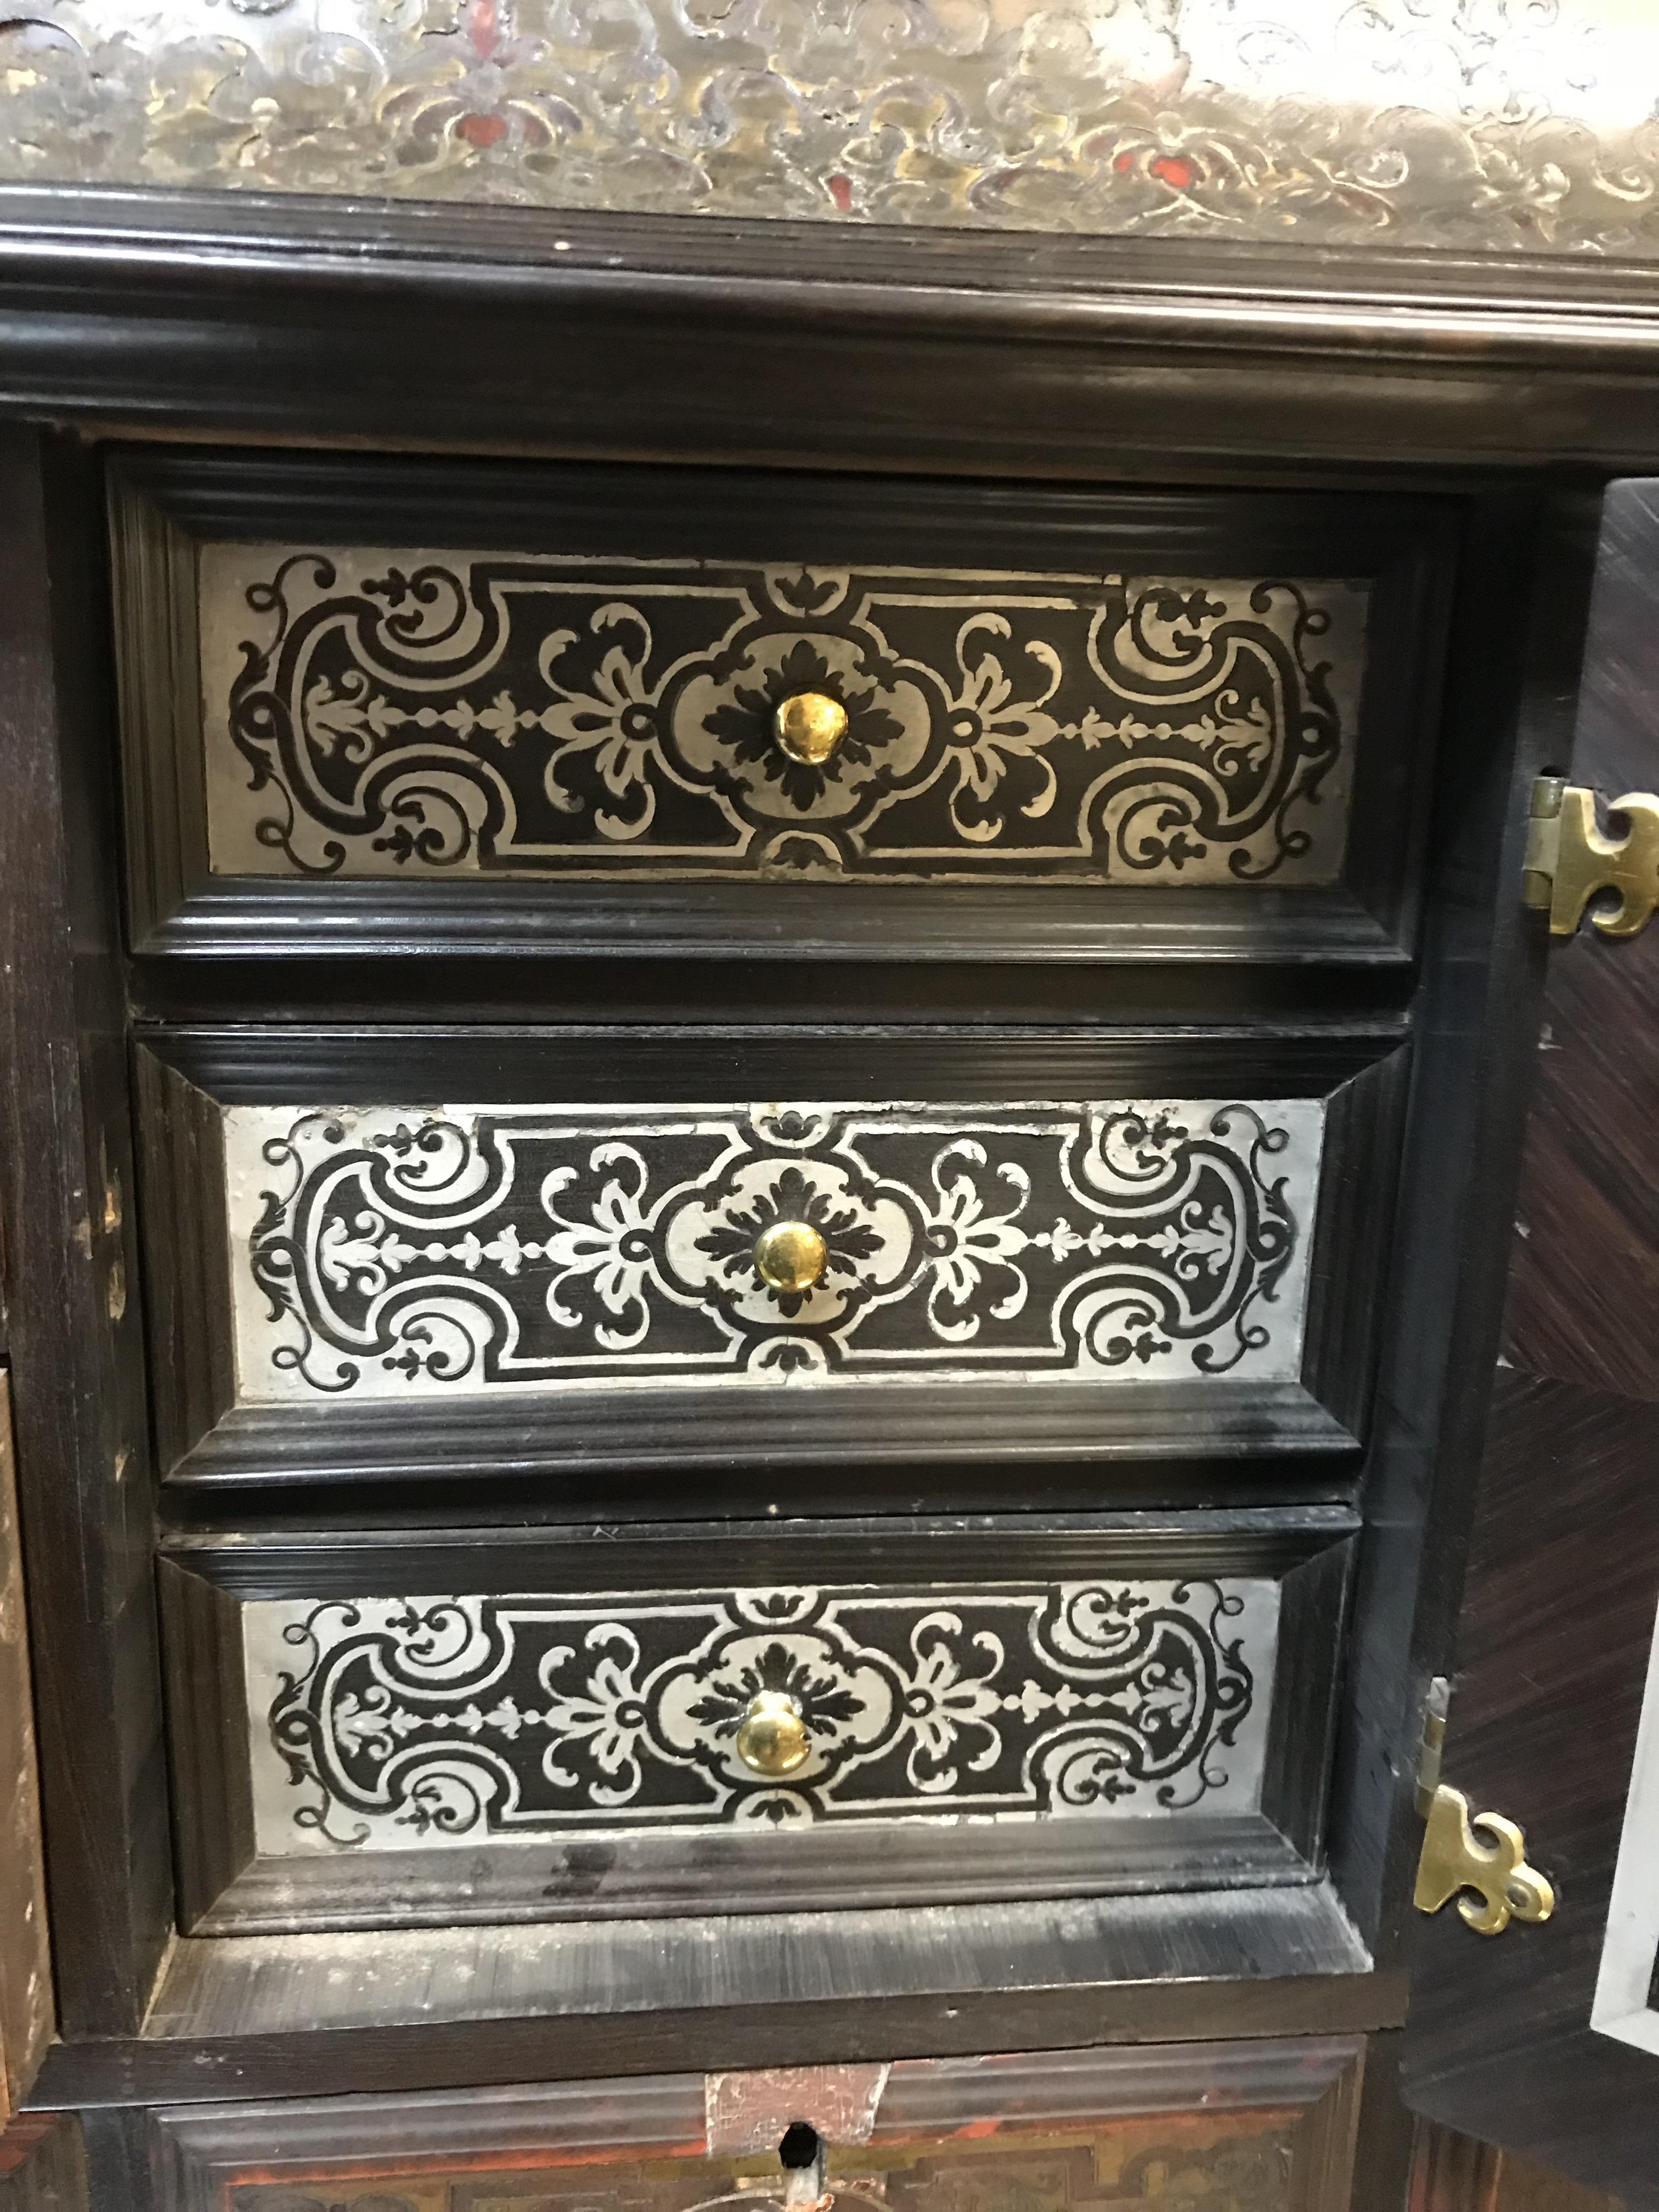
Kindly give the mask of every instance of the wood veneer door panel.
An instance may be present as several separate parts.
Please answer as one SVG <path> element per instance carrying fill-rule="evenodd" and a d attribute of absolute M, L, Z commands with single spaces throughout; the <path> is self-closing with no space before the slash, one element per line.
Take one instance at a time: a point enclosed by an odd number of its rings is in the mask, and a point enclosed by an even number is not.
<path fill-rule="evenodd" d="M 1553 1919 L 1483 1942 L 1449 1910 L 1421 1926 L 1404 2072 L 1407 2098 L 1431 2118 L 1532 2155 L 1639 2205 L 1659 2203 L 1659 2038 L 1638 2048 L 1644 2021 L 1613 2002 L 1620 1949 L 1607 1945 L 1610 1911 L 1626 1924 L 1626 1942 L 1652 1943 L 1614 1883 L 1628 1813 L 1626 1869 L 1656 1841 L 1628 1804 L 1659 1597 L 1659 932 L 1622 944 L 1585 934 L 1552 954 L 1516 1222 L 1507 1313 L 1468 1561 L 1444 1775 L 1479 1808 L 1499 1810 L 1525 1826 L 1530 1858 L 1557 1883 Z M 1659 605 L 1659 484 L 1625 483 L 1608 493 L 1572 775 L 1612 794 L 1659 781 L 1659 673 L 1653 641 Z"/>

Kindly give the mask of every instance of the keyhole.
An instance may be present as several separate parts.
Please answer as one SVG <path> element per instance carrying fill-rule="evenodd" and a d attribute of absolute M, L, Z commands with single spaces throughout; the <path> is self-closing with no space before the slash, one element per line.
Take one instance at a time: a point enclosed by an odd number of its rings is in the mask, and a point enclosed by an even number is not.
<path fill-rule="evenodd" d="M 783 2167 L 791 2170 L 808 2169 L 816 2166 L 821 2154 L 820 2139 L 815 2129 L 804 2122 L 794 2122 L 787 2128 L 779 2144 L 780 2161 Z"/>

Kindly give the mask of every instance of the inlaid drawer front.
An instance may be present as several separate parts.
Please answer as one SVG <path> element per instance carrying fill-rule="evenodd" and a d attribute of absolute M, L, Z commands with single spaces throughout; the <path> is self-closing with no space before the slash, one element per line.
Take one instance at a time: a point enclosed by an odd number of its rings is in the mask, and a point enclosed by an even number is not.
<path fill-rule="evenodd" d="M 229 1108 L 223 1120 L 239 1393 L 244 1403 L 475 1389 L 521 1391 L 696 1377 L 836 1382 L 903 1375 L 1293 1378 L 1299 1370 L 1322 1128 L 1320 1101 L 1147 1100 L 945 1108 L 767 1103 L 733 1109 L 693 1103 L 611 1113 L 540 1108 Z"/>
<path fill-rule="evenodd" d="M 1404 504 L 932 488 L 631 470 L 498 472 L 171 457 L 118 470 L 114 514 L 137 914 L 152 945 L 225 945 L 262 915 L 261 949 L 398 942 L 402 919 L 427 942 L 616 946 L 615 916 L 634 949 L 811 939 L 876 953 L 896 927 L 910 951 L 1043 951 L 1054 931 L 1131 952 L 1148 926 L 1155 953 L 1380 952 L 1403 941 L 1443 580 L 1439 518 Z M 1210 893 L 1192 911 L 1126 896 Z"/>
<path fill-rule="evenodd" d="M 508 1042 L 452 1034 L 376 1046 L 377 1063 L 329 1037 L 168 1041 L 185 1068 L 146 1058 L 146 1218 L 163 1448 L 182 1480 L 465 1473 L 498 1466 L 818 1465 L 1044 1449 L 1063 1455 L 1352 1448 L 1388 1207 L 1398 1055 L 1370 1061 L 1349 1042 L 1237 1058 L 1237 1049 L 987 1038 L 868 1046 L 863 1072 L 900 1103 L 777 1096 L 769 1077 L 835 1071 L 844 1048 L 772 1041 Z M 483 1060 L 519 1095 L 501 1103 L 418 1104 L 408 1078 L 477 1077 Z M 1031 1098 L 1014 1085 L 1042 1074 L 1101 1079 L 1095 1096 Z M 1182 1095 L 1112 1092 L 1113 1075 L 1200 1076 Z M 401 1103 L 351 1103 L 368 1085 Z"/>
<path fill-rule="evenodd" d="M 243 1613 L 250 1711 L 267 1719 L 253 1746 L 256 1837 L 264 1851 L 466 1844 L 468 1838 L 770 1824 L 1153 1816 L 1199 1805 L 1217 1814 L 1258 1808 L 1279 1592 L 1271 1581 L 1231 1578 L 959 1589 L 763 1589 L 560 1601 L 526 1596 L 268 1601 Z"/>
<path fill-rule="evenodd" d="M 617 561 L 302 544 L 207 548 L 201 561 L 202 671 L 210 866 L 221 875 L 587 874 L 1040 881 L 1060 871 L 1091 883 L 1331 884 L 1339 877 L 1346 834 L 1368 609 L 1364 581 L 1320 578 L 1048 574 Z"/>
<path fill-rule="evenodd" d="M 1213 1539 L 1201 1569 L 1096 1540 L 1093 1571 L 1073 1578 L 951 1573 L 949 1543 L 933 1541 L 933 1571 L 907 1581 L 866 1558 L 862 1579 L 602 1591 L 434 1592 L 418 1571 L 396 1591 L 217 1597 L 180 1573 L 174 1633 L 187 1676 L 204 1609 L 218 1604 L 225 1697 L 246 1717 L 246 1822 L 257 1868 L 232 1911 L 296 1881 L 317 1911 L 362 1910 L 362 1867 L 377 1860 L 451 1903 L 481 1881 L 496 1904 L 582 1903 L 568 1877 L 617 1869 L 604 1887 L 622 1911 L 700 1864 L 724 1866 L 737 1891 L 786 1866 L 810 1887 L 841 1869 L 874 1890 L 1025 1882 L 1021 1856 L 1034 1849 L 1046 1879 L 1162 1886 L 1189 1878 L 1286 1879 L 1306 1870 L 1306 1850 L 1284 1848 L 1287 1784 L 1282 1676 L 1329 1663 L 1339 1623 L 1345 1544 L 1333 1530 L 1292 1528 L 1254 1557 Z M 1295 1688 L 1317 1741 L 1329 1686 L 1323 1674 Z M 919 1556 L 924 1540 L 899 1527 L 894 1546 Z"/>

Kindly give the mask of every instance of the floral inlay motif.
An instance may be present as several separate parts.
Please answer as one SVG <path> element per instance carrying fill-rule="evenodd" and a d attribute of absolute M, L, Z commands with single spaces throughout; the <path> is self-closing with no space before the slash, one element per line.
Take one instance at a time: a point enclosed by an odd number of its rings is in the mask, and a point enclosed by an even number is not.
<path fill-rule="evenodd" d="M 525 1596 L 254 1602 L 244 1609 L 250 1689 L 270 1728 L 255 1753 L 261 1844 L 272 1851 L 390 1846 L 595 1828 L 884 1818 L 1105 1817 L 1251 1808 L 1259 1798 L 1265 1723 L 1255 1686 L 1269 1676 L 1277 1626 L 1277 1586 L 1249 1578 L 907 1589 L 778 1588 L 574 1601 Z M 738 1756 L 736 1736 L 752 1697 L 767 1690 L 796 1699 L 811 1747 L 803 1765 L 782 1782 L 755 1774 Z"/>
<path fill-rule="evenodd" d="M 140 184 L 848 222 L 1562 253 L 1659 254 L 1659 170 L 1651 114 L 1659 41 L 1650 9 L 1623 0 L 1013 0 L 788 9 L 757 0 L 635 0 L 625 9 L 584 0 L 36 0 L 0 22 L 0 175 L 26 182 Z"/>
<path fill-rule="evenodd" d="M 934 1109 L 813 1104 L 580 1110 L 527 1108 L 225 1109 L 240 1398 L 247 1403 L 328 1394 L 563 1388 L 721 1376 L 758 1382 L 957 1375 L 1291 1379 L 1298 1370 L 1323 1115 L 1317 1100 L 1250 1103 L 1148 1101 Z M 809 1289 L 781 1291 L 761 1276 L 756 1241 L 772 1223 L 799 1218 L 818 1230 L 825 1265 Z"/>
<path fill-rule="evenodd" d="M 1342 867 L 1365 641 L 1366 589 L 1338 580 L 1002 575 L 352 550 L 309 552 L 219 545 L 203 550 L 202 618 L 210 851 L 217 872 L 333 875 L 822 875 L 829 878 L 1329 884 Z M 844 710 L 845 735 L 821 763 L 795 759 L 777 740 L 775 710 L 799 693 L 822 693 Z"/>

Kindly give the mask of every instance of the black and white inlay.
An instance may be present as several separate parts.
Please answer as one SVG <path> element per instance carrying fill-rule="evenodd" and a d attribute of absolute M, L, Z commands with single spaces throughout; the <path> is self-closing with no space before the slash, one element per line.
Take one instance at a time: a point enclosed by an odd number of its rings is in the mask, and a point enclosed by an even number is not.
<path fill-rule="evenodd" d="M 1320 1102 L 1156 1101 L 947 1108 L 812 1104 L 651 1109 L 230 1107 L 224 1115 L 240 1398 L 245 1402 L 731 1377 L 769 1383 L 930 1375 L 1290 1380 L 1298 1374 L 1322 1119 Z M 806 1223 L 822 1241 L 823 1272 L 806 1290 L 777 1289 L 762 1277 L 757 1242 L 779 1221 Z"/>
<path fill-rule="evenodd" d="M 253 1601 L 243 1609 L 258 1846 L 269 1853 L 435 1845 L 582 1831 L 843 1820 L 1156 1817 L 1186 1811 L 1246 1813 L 1259 1802 L 1279 1594 L 1273 1582 L 1240 1577 L 920 1589 L 782 1588 L 580 1600 L 510 1596 Z M 807 1731 L 806 1759 L 784 1779 L 756 1774 L 739 1756 L 737 1735 L 752 1699 L 764 1691 L 793 1699 Z"/>
<path fill-rule="evenodd" d="M 1314 884 L 1337 879 L 1345 847 L 1368 611 L 1364 587 L 1345 580 L 1132 575 L 1031 575 L 495 556 L 443 551 L 219 545 L 202 551 L 202 657 L 210 854 L 216 872 L 317 877 L 453 874 L 711 877 L 778 873 L 838 878 Z M 830 697 L 845 715 L 844 734 L 829 758 L 805 762 L 779 746 L 773 717 L 783 700 L 805 692 Z"/>

